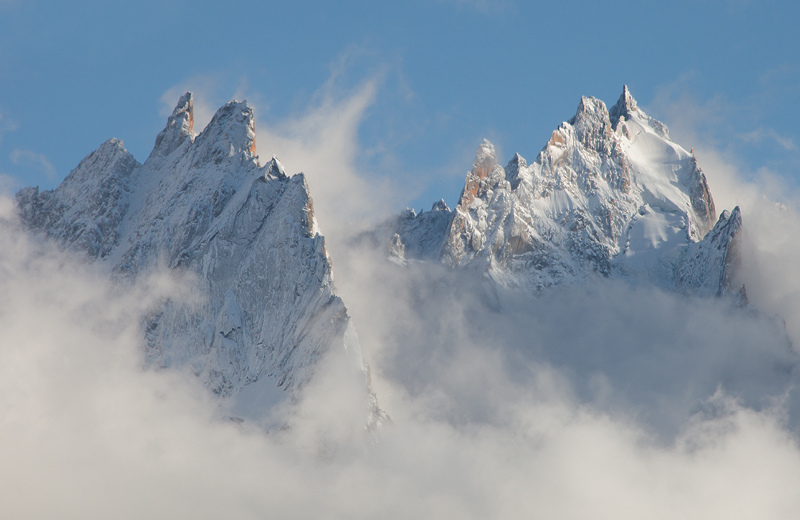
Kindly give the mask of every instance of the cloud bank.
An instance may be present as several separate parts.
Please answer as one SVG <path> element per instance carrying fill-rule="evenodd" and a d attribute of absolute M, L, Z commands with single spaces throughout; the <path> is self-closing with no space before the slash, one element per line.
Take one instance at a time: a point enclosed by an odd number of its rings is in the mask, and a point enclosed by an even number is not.
<path fill-rule="evenodd" d="M 100 282 L 94 267 L 32 242 L 5 219 L 0 240 L 3 345 L 0 362 L 0 461 L 5 513 L 14 518 L 262 518 L 267 517 L 324 518 L 598 518 L 792 518 L 797 511 L 800 457 L 794 434 L 787 430 L 779 406 L 758 410 L 745 406 L 721 389 L 703 402 L 703 408 L 687 418 L 671 442 L 659 442 L 627 410 L 605 405 L 598 395 L 583 396 L 572 373 L 529 352 L 532 337 L 514 347 L 520 338 L 498 332 L 513 319 L 476 335 L 479 325 L 465 326 L 472 304 L 443 305 L 432 320 L 416 320 L 435 306 L 435 297 L 419 308 L 413 295 L 398 294 L 396 306 L 375 300 L 376 311 L 405 311 L 373 327 L 388 334 L 377 359 L 391 364 L 375 366 L 381 396 L 394 419 L 380 431 L 377 442 L 367 443 L 346 428 L 333 433 L 338 448 L 330 452 L 305 442 L 304 432 L 313 425 L 299 420 L 287 433 L 267 435 L 220 419 L 219 410 L 190 377 L 170 372 L 155 372 L 142 367 L 136 319 L 159 292 L 172 291 L 164 280 L 124 293 Z M 674 307 L 662 323 L 645 311 L 655 327 L 673 324 L 696 312 L 724 320 L 723 312 L 694 301 L 685 312 Z M 679 333 L 683 338 L 727 342 L 757 319 L 717 338 L 698 323 Z M 666 355 L 668 370 L 681 381 L 711 380 L 704 367 L 682 376 L 673 365 L 688 349 Z M 562 314 L 573 297 L 562 295 L 531 310 L 553 307 L 543 320 Z M 612 372 L 608 381 L 586 382 L 598 394 L 625 380 Z M 601 303 L 617 303 L 631 292 L 618 288 L 598 296 Z M 411 315 L 423 331 L 391 337 Z M 582 342 L 578 331 L 558 340 L 560 346 Z M 441 329 L 419 344 L 407 342 L 436 326 Z M 665 399 L 680 401 L 680 392 L 666 383 Z M 611 325 L 593 341 L 619 337 Z M 668 310 L 677 302 L 659 301 L 651 312 Z M 616 359 L 591 363 L 597 371 L 614 365 Z M 566 315 L 559 320 L 583 325 L 586 320 Z M 548 325 L 538 322 L 522 329 L 547 331 Z M 621 350 L 631 348 L 643 324 Z M 614 314 L 607 308 L 589 322 Z M 576 314 L 587 312 L 588 303 L 573 309 Z M 706 357 L 712 346 L 696 345 Z M 631 362 L 635 367 L 646 364 L 643 358 Z M 619 314 L 633 310 L 635 300 Z M 648 386 L 634 378 L 632 386 Z"/>

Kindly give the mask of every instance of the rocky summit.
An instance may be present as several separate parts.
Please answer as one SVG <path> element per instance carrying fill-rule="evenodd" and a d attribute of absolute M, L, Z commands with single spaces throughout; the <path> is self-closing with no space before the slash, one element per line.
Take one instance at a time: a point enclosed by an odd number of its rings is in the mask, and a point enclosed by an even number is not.
<path fill-rule="evenodd" d="M 454 268 L 475 270 L 501 285 L 539 291 L 552 285 L 579 283 L 593 277 L 617 277 L 694 294 L 717 295 L 740 292 L 734 274 L 736 245 L 742 225 L 738 207 L 717 217 L 715 205 L 704 174 L 692 152 L 671 141 L 667 126 L 642 112 L 626 86 L 610 111 L 601 100 L 583 96 L 573 117 L 559 126 L 531 165 L 518 153 L 504 166 L 499 164 L 493 144 L 486 140 L 481 143 L 454 210 L 436 202 L 430 212 L 405 211 L 389 227 L 389 254 L 398 262 L 418 260 L 438 261 Z"/>
<path fill-rule="evenodd" d="M 146 359 L 154 367 L 190 369 L 216 395 L 233 400 L 257 387 L 262 395 L 256 399 L 262 405 L 289 399 L 311 379 L 320 360 L 331 351 L 348 358 L 362 384 L 366 414 L 371 424 L 381 416 L 370 387 L 366 366 L 345 304 L 336 293 L 324 237 L 319 233 L 309 189 L 303 174 L 287 176 L 281 163 L 274 157 L 262 166 L 255 152 L 254 111 L 244 102 L 233 101 L 220 108 L 203 132 L 195 136 L 192 93 L 183 94 L 145 162 L 139 164 L 118 139 L 110 139 L 80 162 L 58 188 L 50 192 L 28 187 L 16 195 L 21 220 L 30 229 L 109 268 L 122 284 L 162 269 L 186 274 L 201 301 L 168 300 L 145 319 Z"/>

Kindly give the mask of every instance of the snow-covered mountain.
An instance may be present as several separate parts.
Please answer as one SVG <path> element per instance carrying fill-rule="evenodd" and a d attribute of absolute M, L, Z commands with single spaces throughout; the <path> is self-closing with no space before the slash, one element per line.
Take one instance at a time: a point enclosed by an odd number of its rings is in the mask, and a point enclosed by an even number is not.
<path fill-rule="evenodd" d="M 666 126 L 643 113 L 625 86 L 621 97 L 610 110 L 598 99 L 583 96 L 574 117 L 557 128 L 532 165 L 517 153 L 504 168 L 498 162 L 493 144 L 483 140 L 454 211 L 441 201 L 434 204 L 430 212 L 407 210 L 388 226 L 390 255 L 398 261 L 437 260 L 450 266 L 477 270 L 504 286 L 518 286 L 537 291 L 560 283 L 577 283 L 594 276 L 622 277 L 691 293 L 719 295 L 739 291 L 733 271 L 741 225 L 739 208 L 723 213 L 718 220 L 706 178 L 693 153 L 672 142 Z"/>
<path fill-rule="evenodd" d="M 381 417 L 350 317 L 334 286 L 331 263 L 315 219 L 312 201 L 303 174 L 289 176 L 275 157 L 262 166 L 255 152 L 254 114 L 247 104 L 233 101 L 220 108 L 202 133 L 194 134 L 192 95 L 182 96 L 144 164 L 139 162 L 114 138 L 86 157 L 55 191 L 25 188 L 16 195 L 21 219 L 30 229 L 105 266 L 123 283 L 163 269 L 187 273 L 201 301 L 168 300 L 145 319 L 146 358 L 152 366 L 189 368 L 214 393 L 233 400 L 274 403 L 294 395 L 311 380 L 326 352 L 338 352 L 349 359 L 363 385 L 367 415 L 372 423 Z M 705 177 L 693 154 L 671 141 L 666 126 L 644 114 L 626 88 L 610 111 L 601 100 L 583 97 L 573 118 L 559 127 L 531 165 L 517 153 L 505 167 L 499 165 L 493 145 L 483 141 L 454 211 L 440 200 L 427 213 L 408 210 L 370 235 L 387 241 L 391 258 L 399 262 L 433 261 L 482 274 L 500 284 L 537 292 L 550 285 L 579 283 L 595 277 L 615 277 L 698 295 L 736 294 L 746 303 L 745 290 L 736 276 L 742 220 L 738 207 L 718 215 Z"/>
<path fill-rule="evenodd" d="M 262 167 L 255 153 L 254 111 L 244 102 L 231 102 L 220 108 L 200 135 L 194 135 L 192 94 L 187 92 L 179 101 L 145 163 L 139 164 L 118 139 L 110 139 L 83 160 L 53 192 L 26 187 L 16 197 L 22 221 L 31 229 L 110 268 L 116 277 L 127 281 L 162 268 L 188 273 L 201 297 L 199 302 L 167 301 L 146 319 L 146 357 L 150 364 L 161 367 L 189 367 L 215 394 L 236 399 L 245 389 L 258 388 L 263 395 L 256 400 L 272 402 L 284 399 L 309 382 L 321 358 L 329 351 L 344 353 L 359 370 L 353 371 L 362 379 L 367 413 L 373 421 L 381 414 L 369 386 L 368 373 L 348 312 L 333 283 L 330 259 L 314 215 L 312 200 L 303 173 L 289 177 L 275 157 Z"/>

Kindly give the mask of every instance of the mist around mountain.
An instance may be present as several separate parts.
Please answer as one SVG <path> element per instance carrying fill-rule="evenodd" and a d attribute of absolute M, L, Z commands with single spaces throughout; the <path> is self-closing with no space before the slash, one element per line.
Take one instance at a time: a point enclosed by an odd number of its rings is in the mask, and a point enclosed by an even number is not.
<path fill-rule="evenodd" d="M 85 158 L 54 191 L 24 188 L 16 196 L 21 221 L 28 230 L 103 266 L 122 285 L 161 270 L 182 278 L 195 298 L 184 300 L 166 297 L 142 318 L 146 364 L 162 369 L 186 370 L 194 373 L 211 392 L 228 402 L 235 419 L 256 421 L 266 427 L 281 427 L 280 419 L 272 418 L 272 412 L 292 400 L 313 375 L 316 364 L 331 351 L 349 358 L 354 374 L 345 377 L 360 378 L 364 390 L 365 420 L 376 424 L 382 414 L 369 387 L 368 372 L 345 305 L 336 294 L 325 239 L 319 233 L 312 200 L 303 173 L 289 177 L 275 156 L 262 166 L 256 152 L 254 111 L 244 102 L 231 102 L 220 108 L 202 133 L 194 134 L 193 95 L 182 95 L 147 160 L 140 165 L 119 140 L 111 138 Z"/>
<path fill-rule="evenodd" d="M 196 370 L 165 369 L 152 361 L 141 325 L 168 300 L 194 302 L 199 296 L 197 285 L 166 261 L 122 284 L 112 280 L 103 261 L 86 262 L 86 248 L 70 251 L 25 230 L 14 202 L 4 198 L 0 207 L 0 322 L 5 337 L 0 352 L 0 422 L 3 440 L 0 456 L 6 510 L 10 517 L 153 518 L 420 518 L 794 518 L 799 508 L 800 464 L 796 346 L 800 340 L 800 278 L 796 273 L 800 224 L 796 208 L 774 203 L 734 177 L 727 186 L 742 190 L 736 281 L 746 285 L 748 306 L 733 294 L 718 296 L 720 269 L 714 290 L 695 291 L 670 278 L 626 258 L 622 233 L 598 242 L 607 260 L 572 256 L 576 249 L 555 248 L 549 258 L 574 269 L 568 283 L 528 284 L 540 275 L 526 267 L 507 279 L 494 255 L 513 241 L 492 242 L 479 221 L 494 212 L 491 196 L 461 206 L 483 237 L 462 242 L 467 262 L 444 261 L 433 240 L 398 240 L 360 228 L 326 239 L 337 294 L 346 307 L 371 375 L 371 389 L 391 419 L 365 437 L 364 379 L 341 377 L 353 367 L 346 357 L 324 356 L 291 405 L 279 411 L 285 428 L 266 432 L 251 421 L 229 420 L 234 415 Z M 696 210 L 690 191 L 678 213 L 650 203 L 648 214 L 664 226 L 643 229 L 675 232 L 664 242 L 684 248 L 671 265 L 725 266 L 725 256 L 705 252 L 703 232 L 691 233 Z M 453 229 L 449 208 L 434 205 L 433 210 L 412 215 L 444 236 Z M 320 233 L 325 233 L 326 191 L 315 192 L 313 172 L 307 172 Z M 492 194 L 513 186 L 506 167 Z M 567 233 L 589 233 L 594 225 L 589 217 L 584 227 Z M 713 268 L 699 278 L 707 289 Z M 357 197 L 334 202 L 357 205 Z M 706 219 L 706 230 L 722 220 Z M 721 225 L 733 219 L 731 207 Z M 631 176 L 631 198 L 638 193 Z"/>

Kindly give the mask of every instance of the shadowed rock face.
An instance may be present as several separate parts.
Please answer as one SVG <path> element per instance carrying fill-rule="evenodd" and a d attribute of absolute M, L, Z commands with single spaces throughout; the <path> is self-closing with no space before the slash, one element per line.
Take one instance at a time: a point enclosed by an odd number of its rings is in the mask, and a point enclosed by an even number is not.
<path fill-rule="evenodd" d="M 517 153 L 504 169 L 498 164 L 493 145 L 486 140 L 479 146 L 473 166 L 467 176 L 457 207 L 450 213 L 445 235 L 433 229 L 426 235 L 423 222 L 432 219 L 425 213 L 404 216 L 393 235 L 392 246 L 395 257 L 414 258 L 415 245 L 425 239 L 429 251 L 435 238 L 441 236 L 439 260 L 450 266 L 475 268 L 501 284 L 539 289 L 556 284 L 577 282 L 592 276 L 617 276 L 644 279 L 667 288 L 686 290 L 685 273 L 691 263 L 688 256 L 714 225 L 717 214 L 706 178 L 693 155 L 671 141 L 666 126 L 643 113 L 626 87 L 610 112 L 602 101 L 588 97 L 581 98 L 575 116 L 559 127 L 531 165 Z M 719 284 L 709 272 L 705 277 L 698 274 L 691 284 L 712 288 L 715 293 Z"/>
<path fill-rule="evenodd" d="M 723 211 L 713 229 L 709 231 L 702 241 L 690 245 L 676 270 L 675 283 L 681 289 L 690 293 L 705 296 L 714 296 L 735 295 L 741 291 L 743 286 L 734 282 L 740 262 L 740 241 L 742 226 L 741 212 L 737 205 L 732 212 Z"/>
<path fill-rule="evenodd" d="M 704 174 L 698 165 L 696 158 L 692 154 L 692 168 L 688 183 L 688 187 L 693 209 L 698 218 L 700 229 L 698 230 L 701 235 L 705 235 L 713 226 L 716 218 L 716 209 Z"/>
<path fill-rule="evenodd" d="M 336 293 L 324 239 L 319 233 L 304 175 L 287 176 L 281 163 L 274 158 L 262 167 L 255 155 L 255 131 L 253 111 L 245 102 L 231 102 L 219 109 L 205 130 L 197 136 L 193 133 L 193 106 L 190 92 L 181 97 L 145 164 L 140 164 L 113 138 L 83 160 L 56 190 L 41 192 L 36 188 L 26 188 L 16 195 L 20 214 L 25 225 L 68 248 L 86 253 L 91 259 L 105 263 L 123 283 L 163 268 L 188 273 L 200 300 L 192 302 L 169 300 L 151 314 L 145 322 L 147 361 L 158 367 L 185 367 L 198 375 L 215 395 L 234 396 L 254 381 L 269 379 L 288 396 L 309 382 L 320 359 L 332 350 L 349 357 L 363 381 L 365 400 L 378 410 L 366 379 L 366 370 L 345 304 Z"/>
<path fill-rule="evenodd" d="M 172 114 L 169 118 L 166 127 L 157 136 L 151 156 L 167 156 L 182 144 L 187 138 L 190 142 L 194 136 L 193 97 L 191 92 L 186 92 L 179 100 Z"/>

